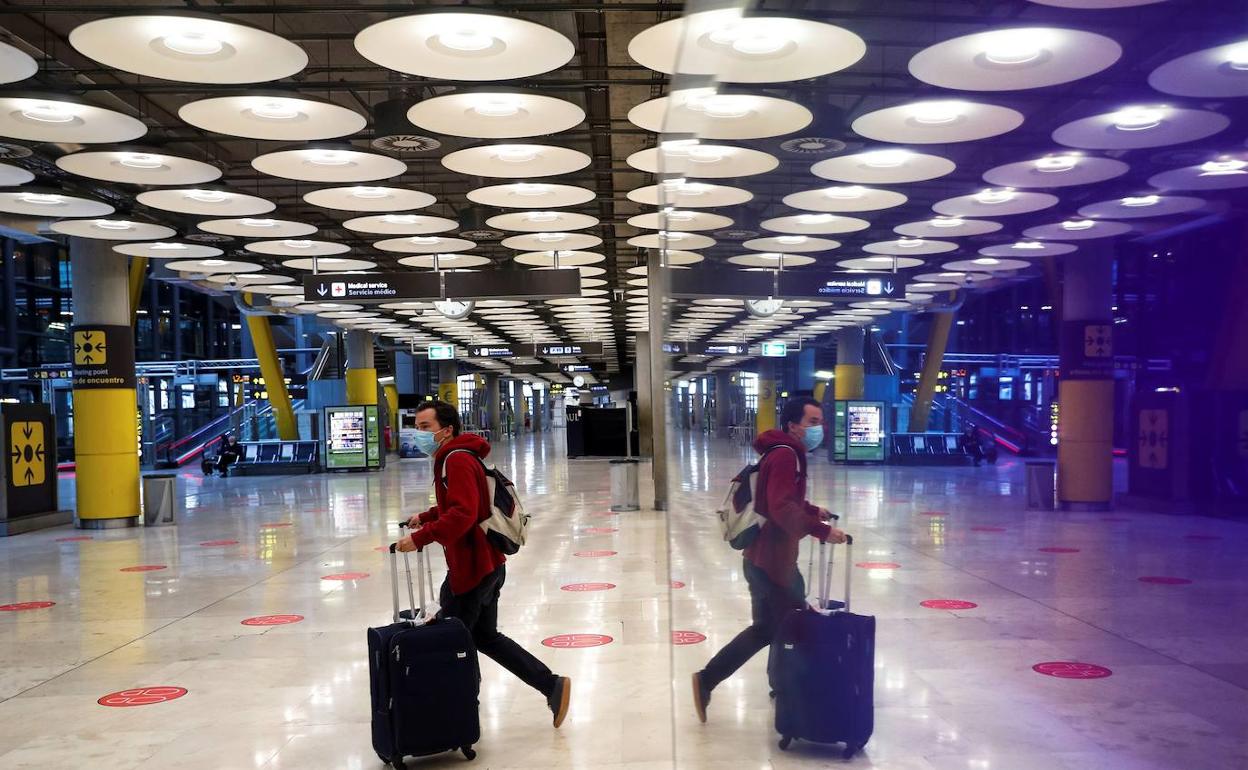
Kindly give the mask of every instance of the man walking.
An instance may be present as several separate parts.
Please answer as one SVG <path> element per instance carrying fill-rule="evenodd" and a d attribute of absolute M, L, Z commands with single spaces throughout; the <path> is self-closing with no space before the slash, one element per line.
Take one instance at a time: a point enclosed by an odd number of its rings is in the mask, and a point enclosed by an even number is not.
<path fill-rule="evenodd" d="M 781 412 L 779 427 L 762 433 L 755 440 L 754 449 L 762 456 L 756 486 L 758 511 L 765 513 L 766 520 L 755 540 L 744 552 L 744 571 L 751 599 L 752 623 L 715 655 L 702 670 L 692 675 L 694 703 L 699 720 L 704 722 L 713 689 L 761 650 L 769 646 L 784 616 L 789 612 L 804 606 L 806 590 L 797 563 L 800 540 L 808 535 L 830 542 L 845 543 L 845 533 L 826 524 L 832 514 L 806 501 L 806 453 L 817 448 L 823 441 L 823 412 L 817 401 L 807 397 L 797 397 L 786 402 Z"/>
<path fill-rule="evenodd" d="M 440 615 L 458 618 L 471 631 L 476 648 L 545 696 L 557 729 L 563 722 L 570 706 L 571 679 L 553 674 L 547 666 L 497 629 L 499 599 L 506 575 L 505 556 L 490 544 L 479 524 L 491 516 L 486 476 L 481 462 L 490 452 L 490 444 L 475 434 L 461 434 L 461 419 L 455 407 L 442 401 L 427 401 L 416 407 L 416 444 L 422 452 L 433 457 L 436 505 L 408 520 L 413 533 L 398 542 L 399 551 L 414 551 L 436 541 L 445 548 L 448 574 L 440 590 Z"/>

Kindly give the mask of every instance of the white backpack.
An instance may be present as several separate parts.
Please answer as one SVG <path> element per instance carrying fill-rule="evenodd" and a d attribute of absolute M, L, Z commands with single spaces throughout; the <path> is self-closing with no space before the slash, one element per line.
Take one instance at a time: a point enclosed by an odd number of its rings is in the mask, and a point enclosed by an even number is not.
<path fill-rule="evenodd" d="M 506 555 L 514 555 L 525 544 L 530 516 L 526 513 L 510 479 L 492 465 L 487 465 L 476 453 L 466 449 L 453 449 L 443 459 L 443 472 L 442 483 L 446 485 L 445 470 L 446 460 L 455 453 L 467 453 L 476 459 L 484 471 L 490 500 L 490 516 L 479 524 L 491 545 Z"/>
<path fill-rule="evenodd" d="M 786 444 L 780 444 L 767 449 L 756 463 L 746 466 L 730 482 L 728 493 L 717 513 L 723 538 L 736 550 L 745 550 L 756 538 L 767 517 L 765 512 L 758 510 L 757 503 L 757 487 L 758 473 L 764 460 L 771 451 L 785 446 L 796 454 L 796 449 Z"/>

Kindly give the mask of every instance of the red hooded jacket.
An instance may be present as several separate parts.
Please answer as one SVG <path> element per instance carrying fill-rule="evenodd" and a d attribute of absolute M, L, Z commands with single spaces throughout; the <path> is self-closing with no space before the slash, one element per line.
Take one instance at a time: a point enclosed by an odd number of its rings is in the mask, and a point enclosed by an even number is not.
<path fill-rule="evenodd" d="M 434 454 L 434 470 L 436 505 L 418 516 L 422 526 L 410 535 L 418 549 L 436 541 L 445 548 L 451 591 L 457 595 L 468 592 L 506 561 L 505 556 L 491 545 L 478 525 L 490 516 L 488 490 L 485 474 L 478 460 L 468 453 L 460 452 L 447 459 L 447 455 L 455 449 L 467 449 L 483 460 L 491 452 L 489 443 L 476 434 L 461 434 L 444 443 Z"/>
<path fill-rule="evenodd" d="M 754 442 L 755 451 L 762 454 L 772 448 L 787 445 L 795 451 L 779 448 L 767 454 L 761 462 L 756 487 L 759 498 L 757 502 L 766 518 L 756 539 L 745 551 L 745 557 L 762 570 L 779 586 L 790 587 L 796 569 L 800 540 L 808 535 L 826 540 L 832 528 L 820 519 L 820 509 L 806 501 L 807 451 L 800 441 L 778 428 L 761 433 Z"/>

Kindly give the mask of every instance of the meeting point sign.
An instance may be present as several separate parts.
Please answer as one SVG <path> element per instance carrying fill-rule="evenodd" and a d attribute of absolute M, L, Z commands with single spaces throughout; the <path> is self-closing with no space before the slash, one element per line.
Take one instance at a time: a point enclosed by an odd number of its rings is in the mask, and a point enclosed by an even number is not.
<path fill-rule="evenodd" d="M 131 389 L 136 387 L 135 356 L 132 327 L 128 325 L 77 325 L 72 328 L 73 370 L 72 382 L 74 389 Z"/>

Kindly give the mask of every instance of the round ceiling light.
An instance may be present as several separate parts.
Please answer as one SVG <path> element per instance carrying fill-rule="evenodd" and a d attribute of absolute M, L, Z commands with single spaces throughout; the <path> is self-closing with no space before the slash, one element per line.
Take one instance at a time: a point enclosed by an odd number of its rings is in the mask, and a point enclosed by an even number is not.
<path fill-rule="evenodd" d="M 165 241 L 153 243 L 129 243 L 116 246 L 112 249 L 120 254 L 156 259 L 201 260 L 214 258 L 223 254 L 222 249 L 205 245 L 172 241 Z"/>
<path fill-rule="evenodd" d="M 809 256 L 778 252 L 758 253 L 733 256 L 728 258 L 729 263 L 752 267 L 758 267 L 776 269 L 786 269 L 814 264 L 816 259 Z"/>
<path fill-rule="evenodd" d="M 780 166 L 778 159 L 767 153 L 752 149 L 725 145 L 703 144 L 694 138 L 660 141 L 659 147 L 637 151 L 627 158 L 628 165 L 648 173 L 683 176 L 697 178 L 737 178 L 766 173 Z"/>
<path fill-rule="evenodd" d="M 485 266 L 491 264 L 491 260 L 485 256 L 451 253 L 432 253 L 404 257 L 397 259 L 398 263 L 405 266 L 445 270 L 455 270 Z"/>
<path fill-rule="evenodd" d="M 498 144 L 470 148 L 450 153 L 443 157 L 442 162 L 445 167 L 454 172 L 470 176 L 520 179 L 572 173 L 590 165 L 592 159 L 585 153 L 564 147 L 527 144 Z"/>
<path fill-rule="evenodd" d="M 722 229 L 733 225 L 733 220 L 725 216 L 696 211 L 664 210 L 663 211 L 636 215 L 627 220 L 627 224 L 640 229 L 687 232 L 697 232 Z"/>
<path fill-rule="evenodd" d="M 708 248 L 716 244 L 716 240 L 710 237 L 690 232 L 672 232 L 660 231 L 656 233 L 635 236 L 628 239 L 628 244 L 645 249 L 667 249 L 690 250 Z"/>
<path fill-rule="evenodd" d="M 34 174 L 23 168 L 6 164 L 0 163 L 0 187 L 20 186 L 29 182 L 35 178 Z"/>
<path fill-rule="evenodd" d="M 1150 5 L 1167 1 L 1165 0 L 1028 0 L 1031 2 L 1048 6 L 1077 9 L 1107 9 L 1131 7 Z"/>
<path fill-rule="evenodd" d="M 58 95 L 43 96 L 0 96 L 0 135 L 21 140 L 74 144 L 86 144 L 127 142 L 143 136 L 148 130 L 141 121 L 119 112 L 91 105 L 69 97 Z"/>
<path fill-rule="evenodd" d="M 1090 32 L 1049 27 L 1030 27 L 992 30 L 951 39 L 924 49 L 911 59 L 908 69 L 918 80 L 944 88 L 973 91 L 1002 91 L 1038 88 L 1079 80 L 1104 70 L 1113 65 L 1122 55 L 1122 47 L 1110 38 Z"/>
<path fill-rule="evenodd" d="M 871 225 L 868 221 L 852 217 L 840 216 L 829 213 L 806 213 L 780 217 L 764 220 L 761 224 L 761 228 L 774 232 L 798 235 L 823 235 L 852 233 L 867 229 Z"/>
<path fill-rule="evenodd" d="M 518 264 L 541 267 L 553 267 L 557 265 L 561 268 L 567 267 L 591 265 L 605 261 L 605 257 L 599 253 L 572 250 L 566 251 L 549 251 L 525 252 L 514 257 L 514 261 Z"/>
<path fill-rule="evenodd" d="M 1229 189 L 1248 187 L 1248 161 L 1233 157 L 1222 156 L 1198 165 L 1163 172 L 1153 176 L 1147 181 L 1151 186 L 1164 190 L 1190 190 L 1195 191 Z"/>
<path fill-rule="evenodd" d="M 1015 110 L 1000 106 L 956 100 L 930 100 L 886 108 L 865 114 L 853 121 L 852 130 L 865 137 L 878 141 L 907 144 L 944 143 L 970 141 L 1001 135 L 1013 130 L 1023 123 L 1023 115 Z"/>
<path fill-rule="evenodd" d="M 70 236 L 106 240 L 143 241 L 169 238 L 175 235 L 175 230 L 166 226 L 145 222 L 140 222 L 118 219 L 77 219 L 54 222 L 50 228 L 55 232 Z"/>
<path fill-rule="evenodd" d="M 1079 209 L 1079 216 L 1100 219 L 1134 219 L 1176 215 L 1195 211 L 1204 207 L 1205 201 L 1199 198 L 1182 196 L 1165 196 L 1154 194 L 1142 194 L 1089 204 Z"/>
<path fill-rule="evenodd" d="M 739 9 L 721 9 L 694 13 L 649 27 L 629 41 L 628 54 L 645 67 L 668 74 L 711 75 L 723 82 L 757 83 L 802 80 L 832 73 L 853 65 L 865 55 L 866 45 L 860 37 L 842 28 L 816 21 L 759 14 L 746 16 Z"/>
<path fill-rule="evenodd" d="M 1019 192 L 1007 189 L 986 190 L 976 194 L 955 197 L 943 200 L 933 205 L 933 209 L 936 213 L 951 217 L 991 217 L 1023 214 L 1037 211 L 1057 205 L 1059 201 L 1058 197 L 1047 193 Z"/>
<path fill-rule="evenodd" d="M 190 260 L 165 263 L 167 268 L 180 272 L 229 275 L 253 272 L 257 272 L 263 269 L 262 265 L 255 263 L 211 258 L 201 259 Z"/>
<path fill-rule="evenodd" d="M 693 181 L 682 178 L 673 178 L 662 181 L 659 185 L 652 185 L 629 191 L 627 195 L 629 200 L 651 206 L 661 205 L 682 208 L 711 208 L 738 205 L 751 200 L 754 196 L 750 191 L 740 188 Z"/>
<path fill-rule="evenodd" d="M 209 282 L 221 284 L 226 291 L 249 291 L 249 287 L 266 285 L 291 283 L 295 281 L 294 276 L 272 274 L 254 273 L 236 275 L 217 272 L 206 277 Z"/>
<path fill-rule="evenodd" d="M 884 241 L 867 244 L 863 246 L 863 250 L 869 253 L 875 254 L 901 256 L 922 256 L 949 252 L 957 249 L 958 245 L 952 242 L 919 238 L 903 237 L 896 240 Z"/>
<path fill-rule="evenodd" d="M 926 181 L 947 175 L 955 170 L 956 164 L 946 158 L 894 148 L 876 150 L 822 160 L 811 166 L 811 172 L 818 177 L 834 181 L 861 184 L 890 184 Z"/>
<path fill-rule="evenodd" d="M 628 113 L 629 121 L 645 130 L 661 133 L 692 134 L 706 139 L 719 140 L 757 139 L 779 136 L 800 130 L 812 122 L 813 114 L 805 107 L 795 102 L 768 96 L 744 94 L 719 94 L 712 88 L 699 87 L 674 91 L 671 95 L 650 100 L 634 107 Z"/>
<path fill-rule="evenodd" d="M 165 15 L 116 15 L 84 23 L 70 32 L 69 42 L 78 52 L 111 68 L 140 75 L 182 82 L 218 84 L 252 83 L 276 80 L 296 74 L 307 65 L 308 57 L 301 47 L 272 33 L 241 24 L 190 14 Z"/>
<path fill-rule="evenodd" d="M 1032 160 L 1007 164 L 991 169 L 984 174 L 984 179 L 991 184 L 1006 187 L 1056 188 L 1097 183 L 1121 176 L 1129 171 L 1128 164 L 1112 158 L 1088 157 L 1073 153 L 1059 153 L 1045 156 Z"/>
<path fill-rule="evenodd" d="M 376 268 L 376 263 L 368 260 L 343 258 L 329 256 L 313 258 L 306 257 L 283 260 L 282 265 L 289 268 L 308 271 L 315 270 L 320 273 L 339 273 L 351 271 L 362 271 Z"/>
<path fill-rule="evenodd" d="M 305 202 L 319 207 L 343 211 L 364 212 L 385 212 L 406 211 L 427 207 L 437 202 L 433 195 L 423 192 L 404 188 L 361 185 L 357 186 L 326 188 L 309 192 L 302 197 Z"/>
<path fill-rule="evenodd" d="M 908 200 L 906 195 L 892 191 L 854 186 L 834 187 L 792 193 L 783 197 L 783 203 L 793 208 L 817 212 L 861 212 L 881 210 L 902 205 Z"/>
<path fill-rule="evenodd" d="M 114 212 L 114 207 L 107 203 L 90 198 L 65 194 L 56 189 L 46 188 L 27 188 L 8 191 L 0 191 L 0 212 L 50 218 L 81 217 L 106 217 Z"/>
<path fill-rule="evenodd" d="M 1044 225 L 1030 228 L 1024 231 L 1024 237 L 1035 239 L 1062 241 L 1087 240 L 1124 235 L 1133 229 L 1131 225 L 1120 222 L 1072 218 L 1060 223 Z"/>
<path fill-rule="evenodd" d="M 81 151 L 56 158 L 56 165 L 67 172 L 88 178 L 128 184 L 151 185 L 193 185 L 213 182 L 222 176 L 221 170 L 215 166 L 197 160 L 145 150 L 112 150 L 108 151 Z"/>
<path fill-rule="evenodd" d="M 1193 141 L 1217 134 L 1230 125 L 1230 119 L 1220 113 L 1204 110 L 1177 108 L 1164 105 L 1138 105 L 1126 107 L 1117 111 L 1072 121 L 1053 131 L 1053 139 L 1060 144 L 1086 149 L 1115 150 L 1159 147 Z"/>
<path fill-rule="evenodd" d="M 1174 95 L 1205 98 L 1226 98 L 1248 96 L 1248 38 L 1238 42 L 1206 49 L 1177 58 L 1157 68 L 1149 77 L 1148 82 L 1156 90 Z"/>
<path fill-rule="evenodd" d="M 980 254 L 989 257 L 1034 258 L 1057 256 L 1072 253 L 1077 250 L 1077 246 L 1065 243 L 1048 243 L 1027 239 L 1023 239 L 1010 244 L 1002 244 L 985 247 L 979 250 Z"/>
<path fill-rule="evenodd" d="M 367 125 L 367 118 L 354 111 L 328 102 L 302 97 L 275 94 L 271 95 L 236 95 L 208 98 L 191 102 L 178 109 L 178 116 L 187 123 L 206 131 L 239 137 L 266 140 L 305 141 L 330 139 L 355 134 Z"/>
<path fill-rule="evenodd" d="M 356 150 L 347 145 L 340 147 L 331 147 L 284 150 L 262 154 L 252 160 L 251 166 L 262 173 L 281 178 L 299 181 L 326 183 L 354 183 L 372 181 L 398 176 L 406 172 L 407 166 L 401 161 L 384 155 Z"/>
<path fill-rule="evenodd" d="M 598 219 L 589 215 L 563 211 L 538 211 L 515 212 L 497 215 L 486 220 L 487 227 L 516 232 L 559 232 L 579 230 L 595 226 L 599 223 Z"/>
<path fill-rule="evenodd" d="M 881 256 L 864 257 L 842 260 L 836 263 L 838 267 L 851 270 L 862 270 L 876 272 L 907 269 L 924 265 L 924 260 L 910 257 L 879 255 Z"/>
<path fill-rule="evenodd" d="M 336 255 L 348 252 L 351 248 L 346 244 L 335 242 L 292 238 L 288 239 L 256 241 L 250 242 L 245 245 L 245 250 L 252 253 L 279 256 L 295 256 L 304 257 Z"/>
<path fill-rule="evenodd" d="M 214 219 L 200 222 L 196 225 L 201 231 L 222 235 L 245 238 L 293 238 L 311 235 L 317 231 L 316 226 L 298 222 L 268 218 L 247 218 Z"/>
<path fill-rule="evenodd" d="M 574 44 L 558 31 L 520 18 L 479 13 L 439 12 L 420 13 L 388 19 L 369 26 L 356 35 L 354 45 L 363 57 L 390 70 L 424 77 L 456 80 L 481 81 L 529 77 L 557 69 L 571 60 L 575 52 Z"/>
<path fill-rule="evenodd" d="M 190 188 L 146 191 L 138 194 L 135 199 L 139 204 L 166 211 L 200 216 L 221 217 L 245 217 L 263 215 L 277 207 L 273 202 L 257 197 L 216 188 Z"/>
<path fill-rule="evenodd" d="M 780 236 L 757 238 L 745 241 L 741 247 L 761 252 L 802 253 L 819 252 L 831 250 L 841 247 L 841 242 L 830 239 L 800 235 L 780 235 Z"/>
<path fill-rule="evenodd" d="M 516 183 L 512 184 L 489 186 L 472 190 L 467 193 L 468 200 L 479 205 L 507 208 L 522 208 L 543 209 L 579 205 L 593 200 L 596 196 L 595 191 L 586 188 L 568 185 L 537 183 Z"/>
<path fill-rule="evenodd" d="M 427 235 L 386 239 L 373 243 L 374 247 L 382 251 L 397 253 L 418 254 L 451 253 L 469 250 L 475 247 L 476 243 L 465 239 Z"/>
<path fill-rule="evenodd" d="M 426 130 L 445 135 L 488 139 L 510 139 L 554 134 L 577 126 L 585 120 L 585 111 L 571 102 L 530 92 L 493 89 L 476 91 L 460 91 L 423 100 L 412 106 L 406 114 L 410 122 Z"/>
<path fill-rule="evenodd" d="M 27 79 L 37 73 L 38 69 L 37 63 L 31 56 L 11 45 L 6 43 L 0 43 L 0 83 L 12 83 Z"/>
<path fill-rule="evenodd" d="M 419 236 L 431 233 L 452 231 L 459 227 L 459 222 L 443 217 L 432 217 L 411 213 L 383 213 L 377 216 L 357 217 L 342 223 L 343 227 L 355 232 L 366 232 L 370 235 L 389 236 Z"/>
<path fill-rule="evenodd" d="M 993 221 L 964 219 L 959 217 L 936 217 L 931 219 L 900 225 L 894 228 L 894 233 L 913 238 L 930 238 L 967 237 L 1000 231 L 1004 225 Z"/>
<path fill-rule="evenodd" d="M 970 271 L 985 273 L 1011 272 L 1032 267 L 1033 263 L 1024 260 L 989 257 L 980 257 L 969 260 L 962 260 L 945 263 L 941 266 L 944 270 L 957 272 Z"/>
<path fill-rule="evenodd" d="M 582 233 L 542 232 L 540 233 L 519 235 L 506 238 L 501 241 L 501 246 L 521 251 L 532 251 L 558 249 L 563 250 L 582 250 L 594 248 L 602 244 L 602 239 L 594 235 Z"/>

